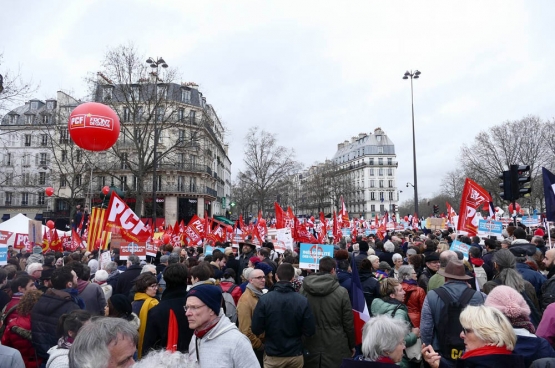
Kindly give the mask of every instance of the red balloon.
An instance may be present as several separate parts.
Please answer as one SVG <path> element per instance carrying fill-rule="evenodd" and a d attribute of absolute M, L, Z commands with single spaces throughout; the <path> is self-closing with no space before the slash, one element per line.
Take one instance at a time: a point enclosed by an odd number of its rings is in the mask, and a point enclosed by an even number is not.
<path fill-rule="evenodd" d="M 408 216 L 405 216 L 404 219 L 405 222 L 408 222 L 409 218 Z"/>
<path fill-rule="evenodd" d="M 105 195 L 107 195 L 110 191 L 110 190 L 109 186 L 104 186 L 102 189 L 102 193 Z"/>
<path fill-rule="evenodd" d="M 171 236 L 168 234 L 164 234 L 163 239 L 164 244 L 169 244 L 171 240 Z"/>
<path fill-rule="evenodd" d="M 158 232 L 163 232 L 164 230 L 163 226 L 159 226 L 158 230 L 160 231 Z"/>
<path fill-rule="evenodd" d="M 54 188 L 50 187 L 47 187 L 45 190 L 45 194 L 49 197 L 53 195 L 54 193 Z"/>
<path fill-rule="evenodd" d="M 120 124 L 118 116 L 110 107 L 100 103 L 90 102 L 77 106 L 72 112 L 69 118 L 68 123 L 69 134 L 76 145 L 86 150 L 93 151 L 103 151 L 112 147 L 116 142 L 119 136 L 120 130 Z"/>
<path fill-rule="evenodd" d="M 227 225 L 226 230 L 228 233 L 232 233 L 233 231 L 233 226 L 229 225 Z"/>
<path fill-rule="evenodd" d="M 517 213 L 520 213 L 521 211 L 521 206 L 517 203 L 515 203 L 515 205 Z M 511 202 L 509 205 L 509 210 L 511 216 L 513 212 L 513 205 Z"/>
<path fill-rule="evenodd" d="M 48 220 L 46 224 L 47 227 L 52 230 L 53 229 L 55 228 L 55 224 L 52 220 Z"/>

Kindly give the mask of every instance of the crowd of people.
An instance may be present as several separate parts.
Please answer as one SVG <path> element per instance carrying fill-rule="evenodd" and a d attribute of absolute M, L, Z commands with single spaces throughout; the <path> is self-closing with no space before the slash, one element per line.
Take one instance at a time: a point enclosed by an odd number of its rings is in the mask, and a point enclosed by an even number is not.
<path fill-rule="evenodd" d="M 212 254 L 204 254 L 205 247 L 184 247 L 162 246 L 157 256 L 141 260 L 134 254 L 122 260 L 117 249 L 110 250 L 111 261 L 99 264 L 99 252 L 45 253 L 37 246 L 30 255 L 9 248 L 7 265 L 0 268 L 0 295 L 1 323 L 0 367 L 80 367 L 271 367 L 311 368 L 364 367 L 548 367 L 555 362 L 555 250 L 546 244 L 547 236 L 540 227 L 532 235 L 530 229 L 508 226 L 502 240 L 458 235 L 450 229 L 439 231 L 408 230 L 389 233 L 382 240 L 372 235 L 343 240 L 334 246 L 334 255 L 319 259 L 317 270 L 299 269 L 299 248 L 277 253 L 269 240 L 258 246 L 246 239 L 236 247 L 229 243 L 214 245 Z M 352 312 L 361 289 L 370 319 L 362 325 Z M 449 249 L 455 238 L 468 247 L 468 254 Z"/>

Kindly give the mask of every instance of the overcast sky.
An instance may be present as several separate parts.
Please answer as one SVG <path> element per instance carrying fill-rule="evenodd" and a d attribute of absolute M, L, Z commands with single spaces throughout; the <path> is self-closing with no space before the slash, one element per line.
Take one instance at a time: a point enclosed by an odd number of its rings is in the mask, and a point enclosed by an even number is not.
<path fill-rule="evenodd" d="M 553 70 L 555 63 L 555 3 L 551 1 L 289 1 L 123 1 L 10 1 L 2 7 L 0 52 L 5 56 L 0 72 L 20 66 L 23 76 L 41 84 L 36 97 L 43 99 L 55 96 L 56 90 L 64 90 L 79 98 L 86 96 L 85 75 L 97 71 L 106 49 L 132 41 L 147 56 L 163 56 L 170 66 L 179 68 L 184 80 L 196 82 L 227 128 L 233 175 L 242 167 L 244 135 L 249 128 L 256 125 L 276 134 L 281 145 L 295 148 L 298 159 L 306 165 L 333 157 L 339 143 L 355 135 L 381 127 L 395 144 L 399 163 L 397 181 L 402 201 L 412 197 L 412 189 L 405 187 L 406 182 L 413 182 L 410 82 L 401 78 L 407 69 L 419 69 L 423 74 L 414 84 L 414 93 L 419 197 L 429 197 L 438 192 L 442 175 L 456 166 L 461 143 L 470 143 L 479 131 L 507 120 L 515 120 L 531 114 L 550 120 L 554 115 Z"/>

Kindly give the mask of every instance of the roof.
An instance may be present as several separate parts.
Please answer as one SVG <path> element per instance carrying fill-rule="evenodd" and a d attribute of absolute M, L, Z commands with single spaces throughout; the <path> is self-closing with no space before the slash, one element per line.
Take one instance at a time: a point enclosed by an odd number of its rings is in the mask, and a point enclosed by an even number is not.
<path fill-rule="evenodd" d="M 357 138 L 353 137 L 351 141 L 347 141 L 338 144 L 338 149 L 333 158 L 334 160 L 345 156 L 345 161 L 361 156 L 368 155 L 395 155 L 395 148 L 394 144 L 385 133 L 380 128 L 374 129 L 374 134 L 370 133 L 369 134 L 361 133 Z"/>

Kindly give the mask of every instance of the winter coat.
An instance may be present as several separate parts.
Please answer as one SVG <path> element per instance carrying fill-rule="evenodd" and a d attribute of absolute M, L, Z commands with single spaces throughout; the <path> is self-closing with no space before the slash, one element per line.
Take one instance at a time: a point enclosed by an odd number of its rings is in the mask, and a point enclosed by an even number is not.
<path fill-rule="evenodd" d="M 56 335 L 56 330 L 59 318 L 65 313 L 69 313 L 74 310 L 80 309 L 79 306 L 68 292 L 51 288 L 46 291 L 39 299 L 32 309 L 31 318 L 32 342 L 36 350 L 38 356 L 44 359 L 48 359 L 48 350 L 53 346 L 57 345 L 58 339 Z"/>
<path fill-rule="evenodd" d="M 478 356 L 461 359 L 456 360 L 454 363 L 444 358 L 441 359 L 439 368 L 498 368 L 502 367 L 519 368 L 525 368 L 524 362 L 522 357 L 516 354 L 502 355 L 504 354 L 492 354 L 485 356 Z"/>
<path fill-rule="evenodd" d="M 189 344 L 193 334 L 193 330 L 189 329 L 187 318 L 183 310 L 186 300 L 187 291 L 185 286 L 181 287 L 166 289 L 163 294 L 160 303 L 149 311 L 146 323 L 146 328 L 143 343 L 143 357 L 151 350 L 165 349 L 167 345 L 170 310 L 174 311 L 178 326 L 177 350 L 183 353 L 188 351 Z"/>
<path fill-rule="evenodd" d="M 112 286 L 105 282 L 106 283 L 99 284 L 99 285 L 103 291 L 106 302 L 107 302 L 112 295 L 113 288 L 112 287 Z"/>
<path fill-rule="evenodd" d="M 239 331 L 237 327 L 223 314 L 223 310 L 220 310 L 219 320 L 215 327 L 213 328 L 200 339 L 193 335 L 189 347 L 189 353 L 188 360 L 193 363 L 195 362 L 199 364 L 199 368 L 232 368 L 230 367 L 261 368 L 252 348 L 249 339 Z"/>
<path fill-rule="evenodd" d="M 262 296 L 257 303 L 252 319 L 252 332 L 257 335 L 264 333 L 265 339 L 264 349 L 267 356 L 288 357 L 299 356 L 303 354 L 301 337 L 305 336 L 309 337 L 315 334 L 315 324 L 312 312 L 305 297 L 297 293 L 291 283 L 287 282 L 279 282 L 274 285 L 273 290 Z"/>
<path fill-rule="evenodd" d="M 343 359 L 343 361 L 340 367 L 341 368 L 397 368 L 400 367 L 396 364 L 379 362 L 369 361 L 365 361 L 350 359 Z"/>
<path fill-rule="evenodd" d="M 369 309 L 372 304 L 373 300 L 380 297 L 380 285 L 379 281 L 375 278 L 374 274 L 369 270 L 359 270 L 359 276 L 361 283 L 362 288 L 366 303 Z"/>
<path fill-rule="evenodd" d="M 2 345 L 17 349 L 21 354 L 25 364 L 26 368 L 32 368 L 39 367 L 42 362 L 41 358 L 36 359 L 35 350 L 30 339 L 31 335 L 31 315 L 23 316 L 16 314 L 16 318 L 9 317 L 4 333 L 1 340 Z M 16 327 L 25 330 L 24 332 L 28 333 L 29 340 L 16 332 L 17 329 L 12 329 L 12 327 Z"/>
<path fill-rule="evenodd" d="M 234 270 L 236 274 L 235 282 L 236 284 L 240 284 L 242 282 L 241 278 L 241 274 L 239 272 L 239 261 L 232 256 L 234 255 L 230 255 L 228 258 L 225 269 L 223 270 L 230 268 Z"/>
<path fill-rule="evenodd" d="M 517 336 L 517 341 L 513 353 L 521 355 L 524 359 L 525 365 L 527 368 L 534 361 L 541 358 L 555 358 L 555 350 L 551 347 L 546 339 L 534 335 L 523 329 L 515 329 Z"/>
<path fill-rule="evenodd" d="M 242 295 L 237 306 L 237 314 L 239 325 L 239 329 L 242 333 L 248 337 L 251 342 L 253 350 L 257 350 L 263 347 L 263 336 L 260 337 L 254 334 L 251 329 L 252 322 L 252 318 L 256 305 L 259 300 L 257 296 L 248 287 Z"/>
<path fill-rule="evenodd" d="M 138 265 L 131 265 L 127 270 L 119 275 L 116 287 L 114 291 L 113 290 L 113 295 L 118 294 L 122 294 L 128 296 L 134 284 L 134 280 L 141 274 L 142 266 Z"/>
<path fill-rule="evenodd" d="M 351 303 L 346 289 L 341 287 L 335 275 L 329 274 L 314 274 L 304 278 L 300 293 L 306 296 L 315 319 L 316 325 L 316 333 L 312 337 L 303 338 L 305 351 L 304 362 L 304 368 L 336 368 L 341 365 L 342 359 L 351 357 L 355 345 L 353 316 Z"/>
<path fill-rule="evenodd" d="M 222 287 L 222 292 L 226 292 L 233 286 L 231 285 L 236 285 L 236 287 L 232 290 L 231 294 L 235 303 L 236 307 L 237 306 L 240 298 L 243 293 L 242 292 L 240 286 L 233 283 L 229 281 L 221 281 L 220 284 L 221 289 Z"/>
<path fill-rule="evenodd" d="M 526 263 L 518 262 L 517 261 L 516 266 L 517 271 L 521 274 L 524 279 L 529 282 L 533 285 L 537 296 L 539 298 L 541 297 L 542 287 L 543 283 L 547 280 L 545 276 L 539 272 L 534 270 L 528 265 Z"/>
<path fill-rule="evenodd" d="M 256 252 L 252 251 L 250 252 L 241 254 L 238 260 L 238 271 L 237 275 L 238 283 L 241 282 L 241 276 L 244 269 L 248 267 L 248 265 L 250 258 L 254 256 Z M 227 266 L 230 267 L 232 266 Z"/>
<path fill-rule="evenodd" d="M 352 274 L 346 271 L 341 270 L 337 270 L 337 278 L 339 282 L 339 284 L 343 287 L 348 291 L 350 300 L 352 299 L 351 293 L 352 285 Z"/>
<path fill-rule="evenodd" d="M 355 261 L 357 268 L 359 271 L 360 273 L 360 265 L 362 261 L 368 257 L 368 252 L 362 252 L 362 251 L 357 255 L 355 257 Z"/>
<path fill-rule="evenodd" d="M 403 304 L 397 300 L 387 297 L 384 299 L 376 298 L 373 302 L 371 308 L 372 314 L 373 316 L 384 315 L 392 316 L 394 319 L 399 319 L 404 321 L 410 324 L 410 319 L 408 313 L 407 307 Z M 405 337 L 405 345 L 408 347 L 413 346 L 417 341 L 417 336 L 413 332 L 409 332 Z M 392 315 L 395 310 L 395 315 L 393 316 Z"/>
<path fill-rule="evenodd" d="M 0 368 L 26 368 L 20 352 L 18 350 L 0 345 Z"/>
<path fill-rule="evenodd" d="M 81 280 L 80 279 L 78 283 L 79 297 L 85 302 L 85 310 L 89 311 L 93 315 L 104 315 L 105 308 L 107 303 L 106 300 L 105 295 L 100 285 Z"/>
<path fill-rule="evenodd" d="M 120 273 L 119 270 L 116 269 L 116 270 L 109 274 L 109 276 L 106 282 L 108 284 L 112 287 L 112 294 L 114 294 L 114 292 L 116 289 L 116 288 Z"/>
<path fill-rule="evenodd" d="M 555 368 L 555 358 L 544 358 L 537 360 L 530 365 L 530 368 Z"/>
<path fill-rule="evenodd" d="M 431 290 L 426 297 L 422 309 L 420 327 L 420 335 L 422 342 L 428 345 L 432 344 L 434 350 L 439 351 L 440 347 L 436 329 L 436 325 L 440 322 L 441 312 L 444 307 L 444 303 L 435 291 Z M 449 281 L 442 286 L 451 296 L 453 298 L 457 300 L 461 297 L 463 293 L 469 286 L 463 281 Z M 482 305 L 485 301 L 486 296 L 482 293 L 478 291 L 474 291 L 474 295 L 470 300 L 469 305 L 477 306 L 478 305 Z"/>
<path fill-rule="evenodd" d="M 48 350 L 49 358 L 46 365 L 46 368 L 69 368 L 69 349 L 63 348 L 59 348 L 57 345 Z"/>
<path fill-rule="evenodd" d="M 421 273 L 418 278 L 418 284 L 422 289 L 427 291 L 428 289 L 428 285 L 430 278 L 436 273 L 431 271 L 428 267 L 424 267 Z"/>
<path fill-rule="evenodd" d="M 541 320 L 536 331 L 536 335 L 545 338 L 549 342 L 551 346 L 555 348 L 555 303 L 553 303 L 548 305 L 544 312 Z"/>
<path fill-rule="evenodd" d="M 420 287 L 416 285 L 408 283 L 404 281 L 401 284 L 405 292 L 405 300 L 404 304 L 407 306 L 408 312 L 409 317 L 414 327 L 420 327 L 420 322 L 422 309 L 426 296 L 426 292 Z"/>

